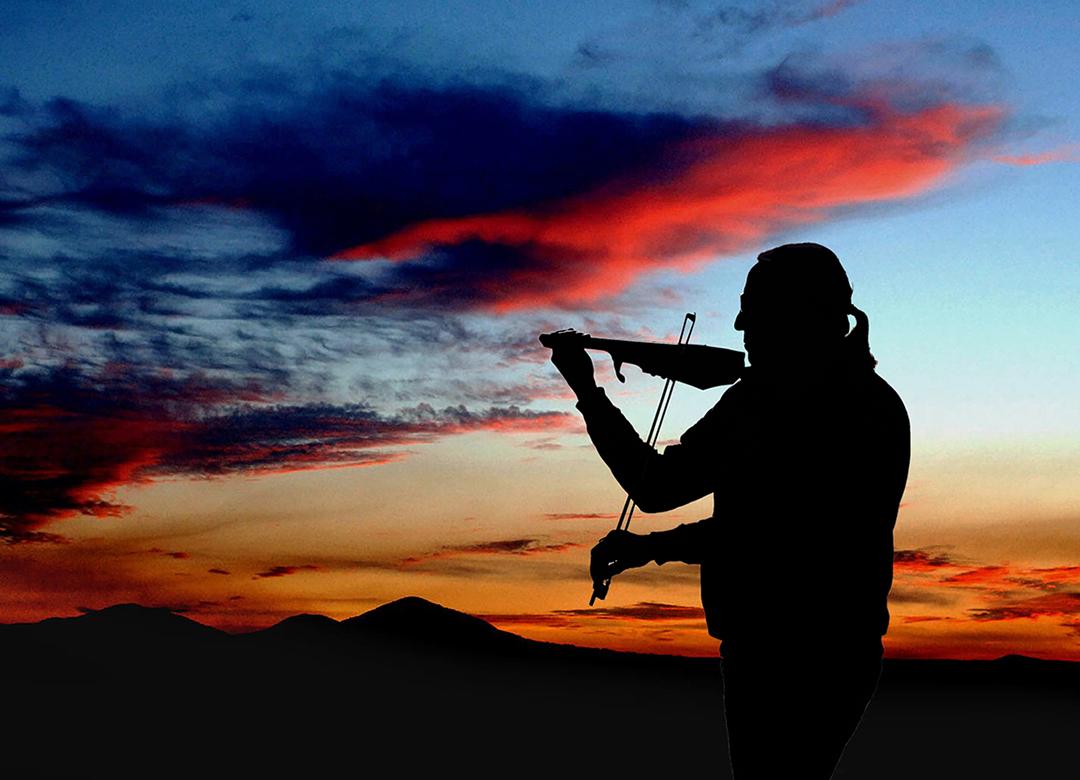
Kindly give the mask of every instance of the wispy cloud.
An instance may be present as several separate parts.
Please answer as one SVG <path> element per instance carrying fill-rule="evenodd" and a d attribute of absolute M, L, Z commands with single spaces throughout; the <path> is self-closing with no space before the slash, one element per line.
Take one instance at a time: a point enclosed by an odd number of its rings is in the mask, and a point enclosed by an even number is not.
<path fill-rule="evenodd" d="M 618 515 L 611 513 L 572 513 L 544 513 L 543 518 L 550 520 L 609 520 L 616 519 Z"/>
<path fill-rule="evenodd" d="M 677 605 L 658 602 L 639 602 L 633 605 L 616 607 L 564 610 L 556 610 L 555 614 L 568 616 L 593 617 L 604 619 L 651 621 L 692 620 L 704 620 L 704 610 L 700 607 Z"/>
<path fill-rule="evenodd" d="M 424 403 L 386 416 L 363 404 L 274 404 L 252 387 L 240 393 L 232 382 L 214 382 L 205 377 L 171 377 L 118 367 L 93 375 L 71 370 L 23 371 L 0 390 L 0 404 L 8 447 L 0 460 L 0 538 L 10 541 L 41 540 L 39 528 L 52 521 L 75 513 L 117 517 L 127 510 L 107 498 L 116 487 L 142 483 L 160 476 L 218 476 L 235 473 L 254 475 L 323 468 L 369 466 L 387 463 L 405 456 L 401 448 L 471 431 L 538 432 L 571 424 L 569 414 L 507 407 L 474 411 L 460 405 L 438 409 Z"/>
<path fill-rule="evenodd" d="M 1080 593 L 1064 592 L 1006 601 L 1003 600 L 996 605 L 970 610 L 969 614 L 972 619 L 979 621 L 994 621 L 1028 619 L 1036 619 L 1040 617 L 1073 616 L 1080 614 Z"/>
<path fill-rule="evenodd" d="M 252 579 L 262 579 L 283 577 L 306 571 L 319 571 L 321 567 L 311 564 L 305 564 L 301 565 L 276 565 L 253 575 Z"/>
<path fill-rule="evenodd" d="M 1017 166 L 1035 166 L 1056 163 L 1073 163 L 1080 162 L 1080 144 L 1073 143 L 1041 152 L 1022 154 L 1004 154 L 993 156 L 993 160 L 1000 163 Z"/>
<path fill-rule="evenodd" d="M 547 553 L 556 553 L 583 547 L 581 543 L 569 542 L 552 543 L 536 538 L 520 538 L 516 539 L 486 541 L 454 546 L 445 546 L 425 554 L 407 557 L 400 562 L 404 566 L 412 566 L 438 560 L 460 557 L 498 555 L 529 556 Z"/>

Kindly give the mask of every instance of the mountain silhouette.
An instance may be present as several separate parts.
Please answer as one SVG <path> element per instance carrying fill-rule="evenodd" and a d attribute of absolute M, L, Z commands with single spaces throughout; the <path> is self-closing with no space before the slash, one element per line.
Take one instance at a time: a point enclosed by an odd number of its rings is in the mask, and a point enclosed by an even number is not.
<path fill-rule="evenodd" d="M 98 610 L 87 610 L 79 616 L 70 618 L 51 618 L 41 623 L 59 631 L 86 634 L 96 633 L 158 639 L 162 638 L 195 640 L 223 634 L 220 630 L 204 625 L 164 607 L 146 607 L 131 603 L 115 605 Z"/>
<path fill-rule="evenodd" d="M 337 621 L 326 616 L 314 614 L 298 614 L 284 619 L 270 627 L 254 633 L 261 636 L 309 640 L 331 638 L 339 634 L 341 630 L 341 624 Z"/>
<path fill-rule="evenodd" d="M 513 635 L 503 632 L 481 619 L 434 603 L 419 597 L 411 596 L 388 603 L 342 622 L 344 628 L 357 633 L 421 641 L 454 644 L 470 644 L 504 641 Z"/>
<path fill-rule="evenodd" d="M 703 764 L 724 742 L 723 704 L 718 659 L 622 653 L 532 641 L 498 629 L 484 620 L 411 596 L 340 622 L 320 615 L 295 615 L 263 630 L 233 636 L 165 609 L 126 604 L 34 624 L 0 625 L 0 663 L 6 672 L 6 765 L 12 777 L 135 776 L 336 776 L 343 773 L 412 776 L 461 771 L 472 777 L 533 777 L 605 775 L 627 779 L 676 772 L 728 777 L 726 764 Z M 1071 760 L 1072 737 L 1080 726 L 1080 664 L 1012 656 L 993 661 L 886 661 L 880 690 L 842 761 L 837 777 L 1050 777 Z"/>

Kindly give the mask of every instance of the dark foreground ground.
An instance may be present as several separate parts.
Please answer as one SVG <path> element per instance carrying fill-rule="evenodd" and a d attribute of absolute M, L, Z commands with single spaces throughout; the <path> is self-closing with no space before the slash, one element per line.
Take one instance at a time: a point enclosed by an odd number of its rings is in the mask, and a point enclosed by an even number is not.
<path fill-rule="evenodd" d="M 498 631 L 482 621 L 417 599 L 405 599 L 344 622 L 302 615 L 255 634 L 232 637 L 167 611 L 124 605 L 74 618 L 0 628 L 0 657 L 5 677 L 0 770 L 5 777 L 432 777 L 449 774 L 486 778 L 654 778 L 666 776 L 728 778 L 719 663 L 712 660 L 633 655 L 541 644 Z M 992 662 L 888 662 L 877 694 L 835 775 L 844 778 L 1075 778 L 1080 720 L 1080 665 L 1012 657 Z"/>

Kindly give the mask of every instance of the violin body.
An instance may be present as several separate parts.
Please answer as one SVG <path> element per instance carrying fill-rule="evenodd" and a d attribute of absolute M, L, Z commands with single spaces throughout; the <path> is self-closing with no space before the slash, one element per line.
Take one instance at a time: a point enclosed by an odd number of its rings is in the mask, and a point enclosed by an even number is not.
<path fill-rule="evenodd" d="M 690 385 L 703 390 L 734 383 L 740 378 L 745 366 L 744 353 L 740 351 L 704 345 L 684 343 L 678 344 L 597 338 L 572 330 L 563 330 L 540 335 L 539 340 L 545 346 L 552 348 L 564 345 L 608 352 L 612 356 L 616 375 L 621 382 L 626 381 L 620 370 L 623 364 L 636 365 L 646 373 Z"/>

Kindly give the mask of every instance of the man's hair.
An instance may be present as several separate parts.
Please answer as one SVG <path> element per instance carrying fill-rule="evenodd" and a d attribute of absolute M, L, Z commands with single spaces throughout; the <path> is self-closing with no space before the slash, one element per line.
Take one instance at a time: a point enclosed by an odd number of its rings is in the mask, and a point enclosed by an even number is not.
<path fill-rule="evenodd" d="M 838 257 L 829 249 L 817 243 L 795 243 L 775 247 L 758 255 L 758 263 L 752 270 L 756 278 L 768 285 L 770 299 L 804 315 L 809 312 L 817 312 L 824 316 L 835 315 L 847 316 L 851 303 L 852 287 Z"/>
<path fill-rule="evenodd" d="M 845 270 L 836 254 L 823 245 L 808 242 L 781 245 L 759 254 L 750 278 L 766 287 L 771 304 L 784 310 L 793 318 L 820 323 L 824 329 L 842 336 L 848 331 L 847 315 L 855 317 L 856 326 L 844 339 L 846 361 L 851 368 L 873 368 L 877 361 L 870 352 L 868 340 L 869 323 L 866 314 L 852 306 L 851 298 L 853 290 Z"/>

